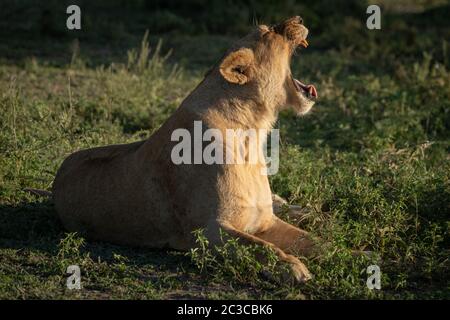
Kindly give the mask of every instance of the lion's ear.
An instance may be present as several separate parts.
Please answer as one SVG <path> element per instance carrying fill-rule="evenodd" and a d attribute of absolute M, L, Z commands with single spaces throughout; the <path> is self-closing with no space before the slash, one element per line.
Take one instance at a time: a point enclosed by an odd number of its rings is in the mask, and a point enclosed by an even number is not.
<path fill-rule="evenodd" d="M 236 51 L 232 52 L 227 56 L 225 57 L 220 66 L 220 72 L 225 79 L 229 82 L 234 84 L 238 84 L 242 85 L 248 83 L 251 79 L 253 71 L 254 55 L 252 50 L 247 48 L 243 48 Z"/>

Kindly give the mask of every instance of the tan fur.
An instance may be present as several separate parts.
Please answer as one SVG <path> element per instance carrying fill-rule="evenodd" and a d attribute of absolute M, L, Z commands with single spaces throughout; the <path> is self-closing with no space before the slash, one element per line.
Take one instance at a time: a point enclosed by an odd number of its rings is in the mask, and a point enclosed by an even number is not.
<path fill-rule="evenodd" d="M 272 196 L 267 176 L 259 172 L 265 165 L 262 161 L 256 164 L 190 165 L 174 165 L 171 160 L 171 151 L 176 142 L 171 142 L 171 133 L 178 128 L 184 128 L 193 133 L 193 122 L 202 120 L 204 129 L 211 128 L 219 129 L 225 137 L 225 129 L 271 129 L 280 110 L 289 105 L 300 114 L 306 113 L 314 103 L 296 91 L 291 79 L 290 59 L 299 39 L 305 39 L 308 32 L 296 17 L 275 27 L 261 26 L 236 43 L 165 123 L 147 140 L 131 144 L 109 146 L 80 151 L 69 156 L 64 162 L 58 172 L 53 185 L 53 193 L 56 209 L 64 225 L 68 230 L 82 232 L 91 238 L 122 244 L 158 248 L 168 247 L 183 250 L 191 248 L 195 245 L 192 231 L 203 227 L 210 242 L 214 244 L 220 242 L 220 228 L 248 243 L 257 243 L 272 247 L 281 259 L 291 264 L 296 280 L 303 281 L 311 278 L 308 269 L 292 254 L 309 255 L 312 251 L 312 243 L 306 232 L 284 222 L 274 215 L 272 205 Z"/>

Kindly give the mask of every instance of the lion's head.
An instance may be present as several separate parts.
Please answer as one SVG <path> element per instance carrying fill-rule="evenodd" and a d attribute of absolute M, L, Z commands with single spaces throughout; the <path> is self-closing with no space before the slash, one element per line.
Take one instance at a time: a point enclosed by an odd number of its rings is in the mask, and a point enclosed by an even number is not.
<path fill-rule="evenodd" d="M 307 47 L 308 43 L 306 40 L 309 30 L 304 26 L 301 18 L 297 16 L 289 19 L 275 26 L 260 25 L 252 32 L 237 42 L 228 52 L 221 61 L 219 65 L 219 71 L 228 88 L 239 94 L 250 95 L 267 104 L 272 104 L 276 109 L 281 109 L 287 106 L 291 107 L 299 114 L 306 114 L 314 104 L 317 97 L 316 88 L 312 85 L 306 85 L 292 76 L 290 65 L 292 55 L 298 46 Z"/>

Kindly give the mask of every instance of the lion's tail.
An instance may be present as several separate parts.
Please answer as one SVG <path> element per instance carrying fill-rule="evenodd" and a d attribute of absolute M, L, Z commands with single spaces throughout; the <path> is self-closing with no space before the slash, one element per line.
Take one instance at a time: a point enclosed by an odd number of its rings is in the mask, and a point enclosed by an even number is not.
<path fill-rule="evenodd" d="M 52 192 L 46 190 L 40 189 L 29 188 L 25 188 L 24 191 L 28 192 L 37 196 L 44 197 L 46 197 L 51 198 L 53 194 L 52 193 Z"/>

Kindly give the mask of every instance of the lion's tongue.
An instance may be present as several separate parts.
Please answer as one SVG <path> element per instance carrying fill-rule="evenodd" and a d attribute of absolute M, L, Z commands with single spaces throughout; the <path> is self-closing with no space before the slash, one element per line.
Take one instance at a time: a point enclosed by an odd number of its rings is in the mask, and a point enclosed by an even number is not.
<path fill-rule="evenodd" d="M 296 79 L 294 79 L 294 81 L 298 89 L 301 88 L 304 92 L 309 93 L 312 97 L 317 98 L 318 96 L 317 90 L 314 85 L 307 85 Z"/>

